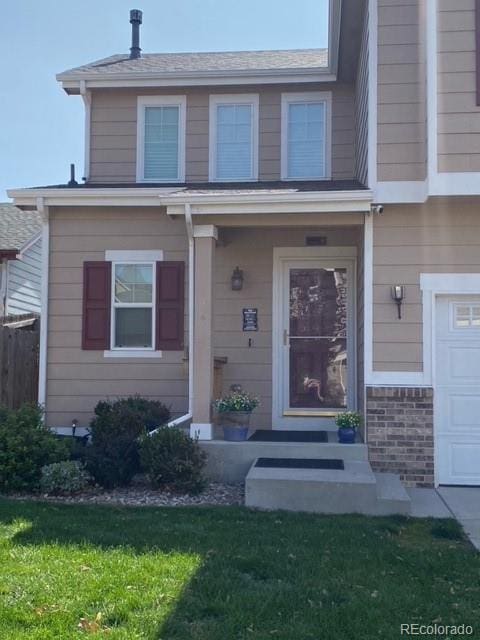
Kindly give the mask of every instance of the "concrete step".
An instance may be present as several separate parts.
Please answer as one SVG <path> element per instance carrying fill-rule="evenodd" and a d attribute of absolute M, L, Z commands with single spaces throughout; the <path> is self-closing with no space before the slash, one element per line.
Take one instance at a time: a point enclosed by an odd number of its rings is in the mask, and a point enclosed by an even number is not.
<path fill-rule="evenodd" d="M 396 480 L 391 478 L 378 480 L 367 461 L 363 460 L 359 461 L 344 459 L 344 470 L 273 468 L 257 467 L 253 463 L 246 477 L 245 492 L 245 502 L 247 506 L 269 510 L 281 509 L 286 510 L 336 514 L 349 513 L 359 513 L 369 515 L 381 515 L 397 513 L 405 514 L 409 512 L 409 498 L 402 486 L 398 487 Z M 314 456 L 310 452 L 309 459 Z"/>
<path fill-rule="evenodd" d="M 336 439 L 325 443 L 282 443 L 251 441 L 239 442 L 229 442 L 222 440 L 200 441 L 199 445 L 207 453 L 206 476 L 214 481 L 235 483 L 244 481 L 254 461 L 258 458 L 298 458 L 341 459 L 347 461 L 368 462 L 368 450 L 365 444 L 340 445 Z"/>
<path fill-rule="evenodd" d="M 374 473 L 377 489 L 377 515 L 383 515 L 400 514 L 409 515 L 411 512 L 411 499 L 405 488 L 397 475 L 389 473 Z"/>

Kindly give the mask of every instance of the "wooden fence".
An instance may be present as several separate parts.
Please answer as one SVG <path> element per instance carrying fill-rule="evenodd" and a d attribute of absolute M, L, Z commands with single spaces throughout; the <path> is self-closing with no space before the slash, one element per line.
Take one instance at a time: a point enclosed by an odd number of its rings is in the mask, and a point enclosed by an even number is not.
<path fill-rule="evenodd" d="M 38 373 L 40 320 L 36 318 L 28 326 L 15 327 L 15 324 L 23 324 L 22 322 L 11 325 L 11 321 L 20 319 L 15 317 L 5 324 L 6 318 L 0 324 L 0 405 L 13 409 L 18 408 L 23 402 L 37 402 L 38 396 Z M 23 316 L 22 321 L 27 319 Z"/>

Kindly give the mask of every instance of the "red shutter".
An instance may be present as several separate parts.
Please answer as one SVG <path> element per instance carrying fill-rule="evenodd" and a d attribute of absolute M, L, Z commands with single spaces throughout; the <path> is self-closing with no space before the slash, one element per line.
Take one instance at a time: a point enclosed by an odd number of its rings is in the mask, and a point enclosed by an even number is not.
<path fill-rule="evenodd" d="M 110 348 L 110 324 L 111 302 L 111 262 L 95 261 L 97 262 L 84 262 L 83 317 L 82 346 L 83 350 L 104 350 Z"/>
<path fill-rule="evenodd" d="M 156 291 L 157 299 L 156 304 L 157 308 L 156 319 L 156 350 L 183 350 L 184 340 L 184 262 L 176 261 L 157 262 L 156 269 Z"/>

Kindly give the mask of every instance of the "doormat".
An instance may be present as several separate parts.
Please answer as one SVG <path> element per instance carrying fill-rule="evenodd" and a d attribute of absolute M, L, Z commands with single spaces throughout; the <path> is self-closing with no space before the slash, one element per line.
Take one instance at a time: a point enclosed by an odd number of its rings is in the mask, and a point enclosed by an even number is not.
<path fill-rule="evenodd" d="M 305 469 L 319 469 L 344 470 L 344 464 L 343 460 L 337 459 L 307 459 L 285 458 L 259 458 L 256 462 L 255 466 L 265 468 Z"/>
<path fill-rule="evenodd" d="M 326 431 L 311 431 L 273 430 L 257 430 L 247 439 L 251 441 L 272 442 L 285 442 L 308 443 L 324 443 L 328 442 L 328 435 Z"/>

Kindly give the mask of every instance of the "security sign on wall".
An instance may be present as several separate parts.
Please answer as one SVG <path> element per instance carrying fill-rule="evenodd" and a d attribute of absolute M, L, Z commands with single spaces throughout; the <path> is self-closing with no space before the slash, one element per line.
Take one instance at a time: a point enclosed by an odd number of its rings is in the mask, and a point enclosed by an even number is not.
<path fill-rule="evenodd" d="M 258 331 L 258 308 L 243 308 L 243 331 Z"/>

